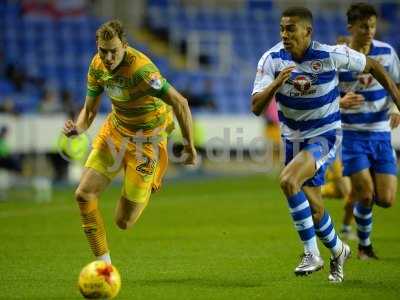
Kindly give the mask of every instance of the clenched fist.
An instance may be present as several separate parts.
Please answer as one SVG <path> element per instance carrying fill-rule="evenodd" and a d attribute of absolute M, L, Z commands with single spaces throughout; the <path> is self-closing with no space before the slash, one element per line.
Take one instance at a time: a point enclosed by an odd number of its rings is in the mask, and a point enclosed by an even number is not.
<path fill-rule="evenodd" d="M 75 135 L 79 135 L 79 133 L 76 126 L 75 122 L 71 120 L 67 120 L 64 125 L 63 129 L 63 133 L 68 137 L 75 136 Z"/>

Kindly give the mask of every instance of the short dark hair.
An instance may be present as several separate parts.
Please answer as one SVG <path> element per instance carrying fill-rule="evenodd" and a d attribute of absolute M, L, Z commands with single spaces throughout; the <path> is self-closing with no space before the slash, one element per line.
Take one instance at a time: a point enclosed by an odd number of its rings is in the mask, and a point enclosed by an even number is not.
<path fill-rule="evenodd" d="M 283 12 L 281 17 L 299 17 L 301 20 L 306 21 L 311 24 L 313 23 L 313 17 L 311 12 L 308 8 L 302 7 L 290 7 L 286 9 Z"/>
<path fill-rule="evenodd" d="M 121 21 L 120 21 L 116 19 L 107 22 L 101 25 L 96 32 L 96 41 L 103 40 L 107 41 L 113 39 L 116 35 L 122 41 L 120 42 L 126 43 L 127 39 Z"/>
<path fill-rule="evenodd" d="M 358 20 L 363 20 L 372 16 L 373 16 L 377 17 L 378 15 L 376 9 L 371 5 L 367 3 L 359 2 L 360 3 L 355 3 L 351 5 L 347 11 L 347 20 L 348 24 L 352 24 Z"/>

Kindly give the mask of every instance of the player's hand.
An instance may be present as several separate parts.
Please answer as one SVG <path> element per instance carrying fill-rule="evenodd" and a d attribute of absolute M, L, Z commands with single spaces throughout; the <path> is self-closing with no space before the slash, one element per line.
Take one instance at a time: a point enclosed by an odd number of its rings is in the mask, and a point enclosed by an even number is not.
<path fill-rule="evenodd" d="M 291 72 L 297 67 L 295 66 L 291 66 L 284 68 L 279 74 L 276 79 L 277 83 L 278 81 L 279 86 L 281 86 L 290 78 Z"/>
<path fill-rule="evenodd" d="M 75 136 L 79 134 L 79 133 L 77 129 L 76 124 L 71 120 L 67 120 L 64 125 L 63 129 L 63 133 L 68 137 Z"/>
<path fill-rule="evenodd" d="M 183 163 L 186 165 L 195 165 L 197 160 L 197 154 L 196 150 L 194 146 L 184 146 L 183 153 L 182 151 Z"/>
<path fill-rule="evenodd" d="M 395 129 L 395 128 L 399 127 L 400 123 L 400 114 L 396 113 L 392 113 L 391 115 L 390 113 L 390 125 L 391 129 Z"/>
<path fill-rule="evenodd" d="M 355 92 L 347 92 L 340 100 L 340 107 L 346 109 L 358 108 L 359 107 L 363 104 L 364 100 L 364 98 L 362 95 L 354 93 Z"/>

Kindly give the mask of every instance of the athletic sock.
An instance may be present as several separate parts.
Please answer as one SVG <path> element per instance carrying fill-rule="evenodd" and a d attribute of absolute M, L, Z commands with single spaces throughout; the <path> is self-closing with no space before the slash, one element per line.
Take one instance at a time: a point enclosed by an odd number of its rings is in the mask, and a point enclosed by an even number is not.
<path fill-rule="evenodd" d="M 313 220 L 309 203 L 303 191 L 301 191 L 294 195 L 287 198 L 291 215 L 294 222 L 295 227 L 303 243 L 304 247 L 304 252 L 307 253 L 309 252 L 316 255 L 320 255 L 319 249 L 318 249 Z"/>
<path fill-rule="evenodd" d="M 327 248 L 329 249 L 334 257 L 336 257 L 340 254 L 342 250 L 343 244 L 341 240 L 337 235 L 329 214 L 325 209 L 324 214 L 319 223 L 315 225 L 316 234 Z"/>
<path fill-rule="evenodd" d="M 371 245 L 370 236 L 372 229 L 372 208 L 366 207 L 360 202 L 358 202 L 354 207 L 353 213 L 354 215 L 357 226 L 357 233 L 359 240 L 359 244 L 362 246 L 367 246 Z"/>

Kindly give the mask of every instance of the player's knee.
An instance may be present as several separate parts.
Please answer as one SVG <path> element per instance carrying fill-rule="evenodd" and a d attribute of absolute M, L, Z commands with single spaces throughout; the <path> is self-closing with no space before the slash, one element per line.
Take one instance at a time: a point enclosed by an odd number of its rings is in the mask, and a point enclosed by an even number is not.
<path fill-rule="evenodd" d="M 75 192 L 75 199 L 78 203 L 82 203 L 89 202 L 90 200 L 90 193 L 85 192 L 79 189 L 78 188 Z"/>
<path fill-rule="evenodd" d="M 118 217 L 120 218 L 116 218 L 115 222 L 119 229 L 126 230 L 130 228 L 134 225 L 134 222 L 131 220 L 127 219 L 123 217 Z"/>
<path fill-rule="evenodd" d="M 119 228 L 123 230 L 124 230 L 128 229 L 128 224 L 125 220 L 119 219 L 118 218 L 115 222 L 118 227 Z"/>
<path fill-rule="evenodd" d="M 290 196 L 296 194 L 298 185 L 295 179 L 289 176 L 281 176 L 280 181 L 280 186 L 283 191 L 286 194 L 284 195 Z"/>
<path fill-rule="evenodd" d="M 368 205 L 372 204 L 374 195 L 374 192 L 373 187 L 368 184 L 364 184 L 366 185 L 354 185 L 353 187 L 355 196 L 357 200 L 362 202 L 363 204 Z"/>
<path fill-rule="evenodd" d="M 376 198 L 375 200 L 375 204 L 383 208 L 389 208 L 393 205 L 395 198 L 395 196 L 390 194 L 391 193 L 388 193 Z"/>
<path fill-rule="evenodd" d="M 94 193 L 86 192 L 78 188 L 75 192 L 75 199 L 77 202 L 81 210 L 86 211 L 88 211 L 94 208 L 96 208 L 95 207 L 97 203 L 96 199 L 96 195 Z"/>

